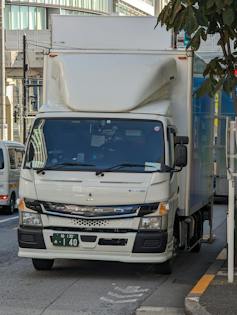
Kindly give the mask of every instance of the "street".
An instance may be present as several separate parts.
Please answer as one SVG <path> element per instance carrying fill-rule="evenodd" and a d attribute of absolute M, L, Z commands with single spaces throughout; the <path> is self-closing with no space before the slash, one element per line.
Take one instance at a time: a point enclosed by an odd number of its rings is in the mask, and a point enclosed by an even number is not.
<path fill-rule="evenodd" d="M 0 215 L 0 288 L 0 315 L 65 315 L 95 315 L 128 315 L 135 314 L 137 309 L 142 306 L 172 307 L 182 311 L 185 296 L 215 258 L 226 242 L 225 227 L 226 206 L 215 205 L 214 212 L 214 232 L 216 239 L 212 245 L 204 243 L 200 253 L 181 253 L 176 257 L 173 274 L 169 275 L 160 275 L 155 271 L 155 267 L 151 265 L 141 265 L 106 262 L 66 260 L 57 261 L 51 271 L 41 272 L 34 270 L 30 259 L 18 258 L 17 253 L 18 248 L 17 241 L 17 212 L 12 216 Z"/>

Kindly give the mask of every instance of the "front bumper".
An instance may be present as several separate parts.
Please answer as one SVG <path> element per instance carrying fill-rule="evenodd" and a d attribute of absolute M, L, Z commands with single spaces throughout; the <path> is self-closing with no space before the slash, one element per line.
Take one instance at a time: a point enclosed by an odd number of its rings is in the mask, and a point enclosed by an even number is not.
<path fill-rule="evenodd" d="M 42 229 L 23 228 L 19 227 L 21 228 L 18 228 L 18 243 L 20 248 L 27 248 L 42 249 L 46 249 L 46 248 L 43 236 Z"/>
<path fill-rule="evenodd" d="M 56 231 L 52 229 L 43 229 L 24 228 L 20 227 L 18 230 L 19 256 L 23 257 L 51 259 L 59 258 L 66 259 L 79 259 L 96 260 L 145 263 L 163 262 L 170 258 L 173 252 L 167 250 L 167 232 L 133 232 L 123 233 L 92 232 L 81 232 L 58 230 Z M 62 247 L 54 246 L 51 241 L 51 238 L 54 232 L 61 233 L 76 233 L 79 237 L 79 247 Z"/>

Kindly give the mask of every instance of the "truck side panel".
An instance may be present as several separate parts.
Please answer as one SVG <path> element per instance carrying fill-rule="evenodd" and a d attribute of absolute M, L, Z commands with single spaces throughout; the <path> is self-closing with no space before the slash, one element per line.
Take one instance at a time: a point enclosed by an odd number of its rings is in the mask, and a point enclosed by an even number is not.
<path fill-rule="evenodd" d="M 188 53 L 186 59 L 180 56 L 176 56 L 177 70 L 178 73 L 173 92 L 172 105 L 172 111 L 174 118 L 174 123 L 177 127 L 178 135 L 189 137 L 188 154 L 188 166 L 181 171 L 179 178 L 179 207 L 181 215 L 188 216 L 195 212 L 208 203 L 213 194 L 213 155 L 212 151 L 213 141 L 213 118 L 214 114 L 213 101 L 207 96 L 198 98 L 194 93 L 200 86 L 204 80 L 202 75 L 205 65 L 204 61 L 195 55 L 195 57 Z"/>
<path fill-rule="evenodd" d="M 193 73 L 193 81 L 192 118 L 192 126 L 191 147 L 192 145 L 191 154 L 191 162 L 190 187 L 190 201 L 189 206 L 191 214 L 192 213 L 206 205 L 210 200 L 213 194 L 213 137 L 214 111 L 213 100 L 207 95 L 199 97 L 195 93 L 204 81 L 203 75 L 202 75 L 205 65 L 201 60 L 195 56 L 194 58 Z"/>

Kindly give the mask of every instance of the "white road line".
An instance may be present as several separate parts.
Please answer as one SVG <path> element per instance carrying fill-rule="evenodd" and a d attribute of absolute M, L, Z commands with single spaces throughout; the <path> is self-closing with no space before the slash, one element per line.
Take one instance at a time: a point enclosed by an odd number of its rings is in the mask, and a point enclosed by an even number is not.
<path fill-rule="evenodd" d="M 144 293 L 149 291 L 149 289 L 143 289 L 139 286 L 129 286 L 124 289 L 119 287 L 115 287 L 114 289 L 121 292 L 125 294 L 131 294 L 140 293 Z"/>
<path fill-rule="evenodd" d="M 0 224 L 3 223 L 15 220 L 19 218 L 19 216 L 15 216 L 15 217 L 8 218 L 6 219 L 0 220 Z"/>
<path fill-rule="evenodd" d="M 115 298 L 121 298 L 119 299 L 123 298 L 127 298 L 125 299 L 131 298 L 142 297 L 143 295 L 143 293 L 139 294 L 122 295 L 115 293 L 114 293 L 110 291 L 108 293 L 109 296 L 117 297 Z"/>
<path fill-rule="evenodd" d="M 137 299 L 123 300 L 119 300 L 115 301 L 112 299 L 107 298 L 105 297 L 101 297 L 100 300 L 102 300 L 106 302 L 108 302 L 114 304 L 130 303 L 138 302 L 137 301 Z"/>

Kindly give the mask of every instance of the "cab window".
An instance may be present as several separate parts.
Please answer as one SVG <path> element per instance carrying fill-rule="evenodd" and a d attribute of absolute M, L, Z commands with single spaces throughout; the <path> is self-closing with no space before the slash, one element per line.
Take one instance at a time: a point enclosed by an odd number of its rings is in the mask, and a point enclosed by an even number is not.
<path fill-rule="evenodd" d="M 4 169 L 4 160 L 3 151 L 4 150 L 0 149 L 0 169 Z"/>
<path fill-rule="evenodd" d="M 15 149 L 8 149 L 9 154 L 10 168 L 12 169 L 16 169 L 16 154 Z"/>
<path fill-rule="evenodd" d="M 21 168 L 23 157 L 24 151 L 19 149 L 16 149 L 15 154 L 16 152 L 16 168 L 19 169 Z"/>
<path fill-rule="evenodd" d="M 169 151 L 169 165 L 170 167 L 174 167 L 175 166 L 174 163 L 174 141 L 175 131 L 172 127 L 168 128 L 168 135 Z"/>

